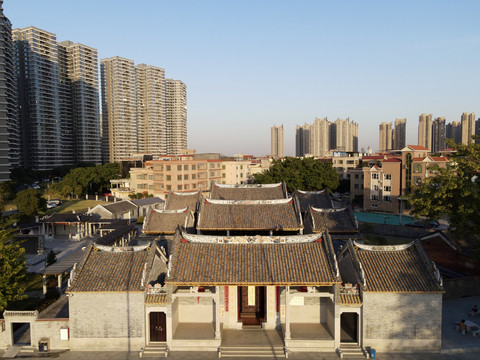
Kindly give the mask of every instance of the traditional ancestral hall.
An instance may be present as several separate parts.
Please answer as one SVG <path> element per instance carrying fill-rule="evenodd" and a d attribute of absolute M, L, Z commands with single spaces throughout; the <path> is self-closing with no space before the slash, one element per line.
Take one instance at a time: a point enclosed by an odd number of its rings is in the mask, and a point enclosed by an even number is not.
<path fill-rule="evenodd" d="M 296 191 L 290 196 L 284 184 L 254 185 L 225 185 L 213 184 L 207 198 L 201 193 L 169 193 L 164 210 L 150 210 L 146 217 L 142 235 L 133 246 L 110 246 L 94 243 L 86 249 L 84 259 L 72 270 L 68 292 L 69 319 L 49 322 L 50 347 L 74 350 L 121 350 L 140 351 L 142 356 L 165 355 L 170 351 L 213 351 L 219 355 L 287 357 L 289 352 L 305 351 L 365 354 L 366 346 L 383 351 L 439 351 L 441 346 L 441 323 L 442 285 L 439 273 L 417 243 L 398 246 L 366 246 L 350 239 L 346 235 L 354 237 L 358 227 L 346 209 L 333 209 L 327 193 Z M 43 323 L 36 313 L 30 315 L 32 345 L 47 335 L 36 330 Z M 4 328 L 9 329 L 20 315 L 6 311 Z M 0 345 L 7 346 L 13 341 L 10 330 L 0 333 Z M 68 336 L 59 340 L 60 327 L 68 330 Z M 332 239 L 330 232 L 344 235 L 342 241 Z"/>

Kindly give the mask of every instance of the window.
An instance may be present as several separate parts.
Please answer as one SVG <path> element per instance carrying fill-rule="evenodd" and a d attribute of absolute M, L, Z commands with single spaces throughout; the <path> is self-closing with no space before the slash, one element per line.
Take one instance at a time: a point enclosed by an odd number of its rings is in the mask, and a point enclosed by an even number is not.
<path fill-rule="evenodd" d="M 379 196 L 377 195 L 371 195 L 370 199 L 373 200 L 378 200 L 379 198 Z"/>
<path fill-rule="evenodd" d="M 385 180 L 391 180 L 392 176 L 391 174 L 385 174 L 384 177 Z"/>
<path fill-rule="evenodd" d="M 171 190 L 171 185 L 167 185 L 166 188 L 166 190 Z"/>
<path fill-rule="evenodd" d="M 192 174 L 192 180 L 195 180 L 196 178 L 196 174 Z"/>
<path fill-rule="evenodd" d="M 372 209 L 373 208 L 377 208 L 379 206 L 376 204 L 371 204 Z"/>
<path fill-rule="evenodd" d="M 184 165 L 184 170 L 189 170 L 189 165 Z"/>
<path fill-rule="evenodd" d="M 182 185 L 177 185 L 177 189 L 179 190 L 182 190 Z"/>
<path fill-rule="evenodd" d="M 354 189 L 359 189 L 359 184 L 354 184 Z"/>
<path fill-rule="evenodd" d="M 355 174 L 354 177 L 355 179 L 359 179 L 359 174 Z"/>
<path fill-rule="evenodd" d="M 137 179 L 143 179 L 143 174 L 138 174 L 137 177 Z"/>
<path fill-rule="evenodd" d="M 153 185 L 149 185 L 149 190 L 153 190 Z"/>
<path fill-rule="evenodd" d="M 243 170 L 243 165 L 240 165 L 240 169 Z"/>
<path fill-rule="evenodd" d="M 224 173 L 222 173 L 222 178 L 226 178 L 226 174 Z"/>
<path fill-rule="evenodd" d="M 355 163 L 354 160 L 347 160 L 347 164 L 349 165 L 353 165 Z"/>
<path fill-rule="evenodd" d="M 177 165 L 177 171 L 181 171 L 182 169 L 182 165 Z"/>
<path fill-rule="evenodd" d="M 391 196 L 383 196 L 383 201 L 389 201 L 390 203 L 391 199 Z"/>
<path fill-rule="evenodd" d="M 148 179 L 150 180 L 153 180 L 153 175 L 148 175 Z"/>
<path fill-rule="evenodd" d="M 373 188 L 374 191 L 379 191 L 379 189 L 378 185 L 374 185 Z"/>
<path fill-rule="evenodd" d="M 182 175 L 177 175 L 177 180 L 182 180 Z"/>
<path fill-rule="evenodd" d="M 224 165 L 222 165 L 222 170 L 225 170 L 226 168 L 226 166 Z"/>
<path fill-rule="evenodd" d="M 196 184 L 192 184 L 192 188 L 194 189 L 198 186 Z"/>
<path fill-rule="evenodd" d="M 196 170 L 196 165 L 192 165 L 192 170 Z"/>
<path fill-rule="evenodd" d="M 384 191 L 386 192 L 390 192 L 391 190 L 391 186 L 384 186 Z"/>
<path fill-rule="evenodd" d="M 166 171 L 171 171 L 171 166 L 170 165 L 166 165 Z"/>
<path fill-rule="evenodd" d="M 186 184 L 184 188 L 186 189 L 184 190 L 188 190 L 189 188 L 189 184 Z"/>
<path fill-rule="evenodd" d="M 166 181 L 171 181 L 171 175 L 167 175 L 166 177 Z"/>
<path fill-rule="evenodd" d="M 189 179 L 189 175 L 187 174 L 184 175 L 184 180 L 188 180 Z"/>
<path fill-rule="evenodd" d="M 226 181 L 222 181 L 222 184 L 226 184 Z"/>
<path fill-rule="evenodd" d="M 420 173 L 422 172 L 422 168 L 421 164 L 417 164 L 416 166 L 415 164 L 415 168 L 414 172 L 416 173 Z"/>
<path fill-rule="evenodd" d="M 379 174 L 377 173 L 372 173 L 372 179 L 379 179 Z"/>

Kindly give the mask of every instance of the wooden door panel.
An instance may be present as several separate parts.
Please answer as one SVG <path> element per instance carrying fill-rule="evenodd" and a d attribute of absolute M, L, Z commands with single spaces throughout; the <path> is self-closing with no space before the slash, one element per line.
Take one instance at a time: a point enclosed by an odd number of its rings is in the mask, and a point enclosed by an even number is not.
<path fill-rule="evenodd" d="M 166 341 L 166 314 L 162 312 L 150 312 L 150 341 Z"/>

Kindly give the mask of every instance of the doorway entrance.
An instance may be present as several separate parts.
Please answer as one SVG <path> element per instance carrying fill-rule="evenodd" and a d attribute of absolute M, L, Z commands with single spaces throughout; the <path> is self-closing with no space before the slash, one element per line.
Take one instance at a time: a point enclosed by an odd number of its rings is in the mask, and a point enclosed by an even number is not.
<path fill-rule="evenodd" d="M 16 345 L 27 346 L 31 346 L 31 334 L 30 323 L 12 323 L 13 340 L 13 344 Z"/>
<path fill-rule="evenodd" d="M 150 342 L 162 342 L 166 341 L 166 314 L 163 312 L 150 312 L 149 316 L 150 332 Z"/>
<path fill-rule="evenodd" d="M 238 288 L 238 307 L 239 321 L 243 323 L 243 325 L 261 325 L 266 319 L 266 311 L 265 313 L 266 305 L 266 287 L 262 286 L 242 286 Z"/>
<path fill-rule="evenodd" d="M 342 313 L 340 318 L 341 332 L 341 342 L 350 343 L 358 343 L 358 313 Z"/>

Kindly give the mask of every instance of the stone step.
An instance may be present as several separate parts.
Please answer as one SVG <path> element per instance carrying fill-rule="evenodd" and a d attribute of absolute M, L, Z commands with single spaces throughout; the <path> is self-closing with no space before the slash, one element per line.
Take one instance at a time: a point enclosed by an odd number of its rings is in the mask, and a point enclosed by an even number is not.
<path fill-rule="evenodd" d="M 341 359 L 367 359 L 369 358 L 368 353 L 359 346 L 356 344 L 343 344 L 337 349 L 337 353 Z"/>
<path fill-rule="evenodd" d="M 165 359 L 168 355 L 168 350 L 166 344 L 164 345 L 153 345 L 145 346 L 140 352 L 139 356 L 142 358 L 152 358 L 165 357 Z"/>
<path fill-rule="evenodd" d="M 262 357 L 269 358 L 273 358 L 286 357 L 285 355 L 284 348 L 280 346 L 275 347 L 261 346 L 241 346 L 237 347 L 222 347 L 218 357 L 245 357 L 258 358 Z"/>

